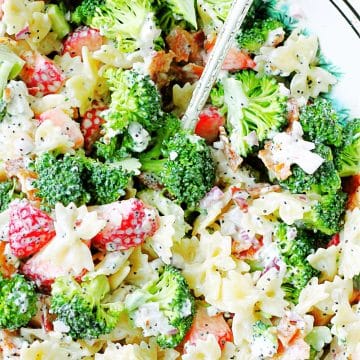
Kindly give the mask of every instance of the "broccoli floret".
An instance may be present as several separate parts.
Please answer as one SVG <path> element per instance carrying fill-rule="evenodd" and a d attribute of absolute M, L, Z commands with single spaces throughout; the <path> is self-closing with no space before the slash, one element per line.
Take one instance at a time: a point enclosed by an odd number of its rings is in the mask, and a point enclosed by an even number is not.
<path fill-rule="evenodd" d="M 342 139 L 342 126 L 338 115 L 332 106 L 331 102 L 321 98 L 316 98 L 313 104 L 305 106 L 301 109 L 300 117 L 299 119 L 304 132 L 304 137 L 305 139 L 315 143 L 321 143 L 330 146 L 339 146 Z"/>
<path fill-rule="evenodd" d="M 347 198 L 346 194 L 340 191 L 335 193 L 326 194 L 315 200 L 312 206 L 310 211 L 304 214 L 303 222 L 305 226 L 311 229 L 317 230 L 323 233 L 328 235 L 332 235 L 340 231 L 342 223 L 342 218 L 345 211 L 345 206 Z"/>
<path fill-rule="evenodd" d="M 111 92 L 111 102 L 110 107 L 105 116 L 106 122 L 104 125 L 106 132 L 111 134 L 111 137 L 122 132 L 133 122 L 139 123 L 149 132 L 155 131 L 162 125 L 161 121 L 162 117 L 161 102 L 161 98 L 156 86 L 149 76 L 141 74 L 134 70 L 126 70 L 110 68 L 105 73 Z"/>
<path fill-rule="evenodd" d="M 83 156 L 73 156 L 66 154 L 63 156 L 57 156 L 53 153 L 44 153 L 36 159 L 34 169 L 38 176 L 38 178 L 33 182 L 33 186 L 37 189 L 36 195 L 41 198 L 43 208 L 47 210 L 53 208 L 57 202 L 61 202 L 65 206 L 72 202 L 73 202 L 78 206 L 87 203 L 90 199 L 90 195 L 84 187 L 82 177 L 85 167 Z"/>
<path fill-rule="evenodd" d="M 91 27 L 98 29 L 105 37 L 116 42 L 118 47 L 122 52 L 129 53 L 140 50 L 147 51 L 154 49 L 154 42 L 160 34 L 160 30 L 157 30 L 153 19 L 153 15 L 151 11 L 151 1 L 147 0 L 134 0 L 130 2 L 125 0 L 106 0 L 100 1 L 84 0 L 76 9 L 72 16 L 72 21 L 78 24 L 83 23 Z"/>
<path fill-rule="evenodd" d="M 211 104 L 215 106 L 220 109 L 222 109 L 225 107 L 224 113 L 226 113 L 226 107 L 224 101 L 224 87 L 223 87 L 221 82 L 219 81 L 217 81 L 213 88 L 211 90 L 210 94 L 210 98 Z"/>
<path fill-rule="evenodd" d="M 347 122 L 344 128 L 344 132 L 342 142 L 339 148 L 335 150 L 335 165 L 337 169 L 340 176 L 343 177 L 355 175 L 360 173 L 360 117 L 351 121 Z"/>
<path fill-rule="evenodd" d="M 295 304 L 297 303 L 301 290 L 305 287 L 311 278 L 320 274 L 320 272 L 311 267 L 311 266 L 307 260 L 307 256 L 314 252 L 317 246 L 317 240 L 313 233 L 307 231 L 302 229 L 297 229 L 282 223 L 278 227 L 275 236 L 277 246 L 282 260 L 283 260 L 287 267 L 283 282 L 282 287 L 285 292 L 285 298 L 289 301 Z M 294 239 L 293 235 L 294 230 L 296 230 L 296 235 Z"/>
<path fill-rule="evenodd" d="M 26 325 L 37 312 L 37 297 L 34 284 L 25 279 L 22 275 L 16 274 L 9 278 L 4 278 L 0 272 L 0 328 L 3 329 L 14 330 Z"/>
<path fill-rule="evenodd" d="M 319 194 L 333 193 L 334 192 L 341 188 L 341 180 L 339 175 L 336 170 L 331 149 L 327 146 L 321 144 L 317 144 L 314 152 L 321 156 L 325 160 L 321 166 L 316 170 L 314 174 L 308 174 L 297 165 L 293 165 L 291 168 L 292 175 L 287 179 L 283 181 L 280 181 L 280 185 L 293 193 L 315 192 Z"/>
<path fill-rule="evenodd" d="M 85 187 L 88 191 L 91 197 L 91 203 L 99 205 L 106 204 L 116 201 L 125 194 L 125 190 L 133 174 L 127 172 L 117 163 L 102 163 L 98 161 L 87 159 L 85 166 L 86 170 L 83 177 L 84 179 Z"/>
<path fill-rule="evenodd" d="M 170 113 L 167 113 L 164 115 L 163 126 L 157 130 L 155 141 L 149 151 L 141 155 L 140 157 L 143 161 L 148 160 L 154 159 L 158 159 L 161 155 L 164 142 L 165 142 L 181 131 L 181 121 L 174 115 Z"/>
<path fill-rule="evenodd" d="M 271 325 L 259 320 L 253 324 L 252 329 L 252 334 L 251 345 L 252 353 L 255 358 L 262 359 L 269 358 L 273 356 L 277 353 L 278 345 L 278 341 L 276 333 L 276 328 Z"/>
<path fill-rule="evenodd" d="M 167 265 L 161 270 L 159 279 L 151 283 L 140 289 L 136 290 L 125 299 L 125 306 L 131 318 L 136 318 L 143 305 L 154 303 L 157 305 L 162 317 L 166 318 L 168 324 L 175 329 L 168 334 L 160 333 L 156 336 L 159 346 L 163 348 L 173 348 L 180 344 L 186 334 L 192 323 L 195 310 L 194 302 L 194 298 L 191 293 L 188 284 L 182 275 L 179 270 L 170 265 Z"/>
<path fill-rule="evenodd" d="M 162 159 L 147 159 L 146 157 L 140 158 L 143 171 L 155 175 L 164 186 L 166 191 L 177 203 L 186 205 L 190 209 L 196 208 L 197 204 L 213 186 L 215 179 L 215 165 L 209 149 L 204 140 L 185 131 L 180 131 L 174 136 L 163 142 L 162 155 Z"/>
<path fill-rule="evenodd" d="M 280 21 L 270 18 L 269 19 L 255 21 L 251 28 L 241 30 L 237 37 L 237 42 L 240 48 L 246 50 L 251 53 L 257 54 L 261 48 L 267 40 L 270 32 L 276 29 L 284 27 Z"/>
<path fill-rule="evenodd" d="M 226 19 L 228 15 L 232 5 L 232 0 L 197 0 L 197 9 L 201 20 L 202 26 L 206 33 L 209 33 L 214 31 L 217 32 L 219 31 Z"/>
<path fill-rule="evenodd" d="M 123 146 L 123 135 L 117 135 L 112 137 L 105 143 L 103 138 L 95 142 L 93 149 L 94 156 L 102 161 L 111 162 L 117 162 L 122 160 L 125 158 L 129 157 L 130 153 L 129 154 L 129 149 Z"/>
<path fill-rule="evenodd" d="M 93 18 L 98 10 L 99 9 L 104 5 L 105 1 L 106 0 L 83 0 L 80 5 L 76 7 L 75 11 L 71 14 L 71 21 L 78 25 L 83 24 L 90 25 Z"/>
<path fill-rule="evenodd" d="M 118 321 L 123 308 L 120 303 L 105 303 L 104 298 L 110 291 L 110 286 L 106 275 L 100 275 L 95 278 L 81 283 L 76 282 L 73 277 L 69 276 L 60 277 L 53 283 L 51 293 L 51 303 L 50 312 L 56 315 L 59 320 L 69 327 L 69 335 L 74 339 L 95 339 L 104 334 L 110 333 L 115 327 Z"/>
<path fill-rule="evenodd" d="M 233 147 L 239 155 L 244 156 L 248 155 L 252 150 L 252 142 L 246 138 L 254 131 L 258 140 L 262 141 L 266 139 L 270 131 L 280 129 L 286 122 L 285 111 L 287 98 L 280 93 L 279 85 L 276 80 L 265 75 L 260 77 L 254 71 L 243 71 L 236 74 L 234 77 L 230 77 L 223 80 L 224 92 L 224 101 L 227 108 L 227 117 L 226 126 L 230 133 L 230 140 Z"/>

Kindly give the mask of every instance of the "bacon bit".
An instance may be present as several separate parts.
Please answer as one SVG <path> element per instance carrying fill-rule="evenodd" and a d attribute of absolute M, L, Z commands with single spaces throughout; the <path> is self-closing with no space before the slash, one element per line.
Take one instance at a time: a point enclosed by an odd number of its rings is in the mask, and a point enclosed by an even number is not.
<path fill-rule="evenodd" d="M 166 38 L 166 42 L 169 47 L 175 54 L 175 60 L 178 62 L 187 62 L 189 61 L 194 62 L 201 61 L 201 57 L 200 53 L 201 51 L 201 47 L 198 42 L 199 42 L 200 36 L 198 33 L 191 33 L 181 28 L 175 27 Z"/>
<path fill-rule="evenodd" d="M 0 354 L 1 356 L 1 351 L 7 349 L 9 353 L 14 353 L 17 348 L 15 342 L 14 344 L 13 339 L 17 336 L 17 332 L 4 329 L 5 330 L 0 330 L 2 333 L 2 337 L 3 339 L 2 344 L 3 348 L 0 348 Z"/>
<path fill-rule="evenodd" d="M 171 82 L 172 78 L 169 74 L 171 64 L 176 54 L 171 50 L 167 53 L 162 50 L 156 53 L 152 58 L 149 68 L 149 73 L 152 80 L 156 83 L 159 88 L 166 86 Z"/>
<path fill-rule="evenodd" d="M 259 183 L 255 185 L 248 188 L 247 189 L 247 190 L 250 195 L 252 199 L 256 199 L 259 198 L 259 197 L 271 192 L 279 192 L 281 191 L 281 187 L 278 185 L 270 185 L 266 183 Z"/>
<path fill-rule="evenodd" d="M 280 321 L 277 327 L 277 331 L 278 337 L 282 344 L 286 348 L 290 346 L 290 345 L 303 336 L 302 328 L 304 321 L 301 317 L 294 313 L 289 313 L 288 311 Z"/>
<path fill-rule="evenodd" d="M 170 72 L 178 81 L 184 84 L 188 82 L 192 84 L 200 79 L 202 73 L 204 69 L 204 67 L 200 65 L 197 65 L 193 63 L 189 63 L 183 67 L 172 63 Z"/>
<path fill-rule="evenodd" d="M 247 54 L 241 50 L 235 47 L 229 49 L 229 51 L 224 61 L 222 66 L 222 70 L 234 71 L 238 70 L 247 69 L 255 69 L 256 64 L 252 58 Z M 217 37 L 213 34 L 210 34 L 205 41 L 204 46 L 206 53 L 204 57 L 204 62 L 207 62 L 209 55 L 213 49 L 215 45 Z"/>
<path fill-rule="evenodd" d="M 256 253 L 260 250 L 263 245 L 263 237 L 261 236 L 258 238 L 254 237 L 252 240 L 252 244 L 248 249 L 244 250 L 244 243 L 240 243 L 240 241 L 238 240 L 233 240 L 232 243 L 232 255 L 233 255 L 238 259 L 242 260 L 243 259 L 249 259 L 253 258 Z"/>
<path fill-rule="evenodd" d="M 288 164 L 280 163 L 275 163 L 273 160 L 272 151 L 271 153 L 272 141 L 271 143 L 270 141 L 265 143 L 264 149 L 259 151 L 258 156 L 264 163 L 267 168 L 275 173 L 276 177 L 280 180 L 286 180 L 292 173 L 290 169 L 292 165 Z"/>
<path fill-rule="evenodd" d="M 223 151 L 228 163 L 228 164 L 233 171 L 236 171 L 242 163 L 243 161 L 242 157 L 236 153 L 236 152 L 232 147 L 226 132 L 225 128 L 221 126 L 220 128 L 219 126 L 219 133 L 220 133 L 219 137 L 220 141 L 223 146 Z"/>
<path fill-rule="evenodd" d="M 345 181 L 344 186 L 344 190 L 348 195 L 347 208 L 348 210 L 352 210 L 357 207 L 360 207 L 360 174 L 351 177 Z"/>
<path fill-rule="evenodd" d="M 333 316 L 333 314 L 326 314 L 317 308 L 313 308 L 309 313 L 314 317 L 314 326 L 325 326 L 330 323 L 330 321 Z"/>
<path fill-rule="evenodd" d="M 295 121 L 298 121 L 299 119 L 300 111 L 298 103 L 295 98 L 289 98 L 288 102 L 287 103 L 287 119 L 290 124 L 291 124 Z"/>
<path fill-rule="evenodd" d="M 3 276 L 8 277 L 9 277 L 16 272 L 16 268 L 11 264 L 9 263 L 5 253 L 6 242 L 2 241 L 0 241 L 0 272 Z"/>

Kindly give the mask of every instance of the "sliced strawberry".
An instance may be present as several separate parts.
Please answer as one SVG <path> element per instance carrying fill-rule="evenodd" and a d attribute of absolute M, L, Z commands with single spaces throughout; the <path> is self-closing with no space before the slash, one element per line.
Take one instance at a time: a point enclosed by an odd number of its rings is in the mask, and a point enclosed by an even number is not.
<path fill-rule="evenodd" d="M 327 249 L 328 248 L 331 246 L 337 246 L 340 242 L 340 238 L 339 234 L 334 234 L 336 235 L 333 235 L 331 239 L 327 245 Z"/>
<path fill-rule="evenodd" d="M 103 117 L 101 116 L 101 112 L 107 109 L 107 107 L 100 105 L 96 105 L 85 113 L 82 118 L 80 128 L 84 138 L 85 150 L 91 150 L 93 144 L 100 138 L 101 134 L 100 135 L 101 126 L 105 121 Z"/>
<path fill-rule="evenodd" d="M 27 257 L 37 252 L 55 236 L 54 224 L 52 218 L 42 211 L 30 204 L 30 202 L 26 200 L 19 201 L 15 201 L 10 205 L 9 240 L 11 252 L 16 256 L 20 258 Z"/>
<path fill-rule="evenodd" d="M 103 230 L 92 239 L 92 243 L 96 248 L 109 251 L 122 250 L 138 246 L 143 243 L 145 239 L 153 235 L 157 230 L 159 226 L 159 218 L 156 210 L 147 206 L 139 199 L 132 198 L 132 199 L 116 202 L 110 204 L 97 207 L 98 218 L 106 220 L 107 224 Z"/>
<path fill-rule="evenodd" d="M 222 314 L 218 314 L 214 316 L 209 316 L 207 311 L 205 307 L 200 307 L 197 311 L 195 316 L 191 327 L 184 340 L 185 348 L 184 346 L 186 352 L 186 344 L 194 345 L 199 340 L 205 341 L 208 335 L 214 335 L 218 342 L 219 346 L 223 349 L 227 341 L 228 342 L 233 342 L 233 335 L 231 330 L 228 324 L 225 320 Z"/>
<path fill-rule="evenodd" d="M 31 95 L 38 96 L 40 97 L 49 94 L 56 93 L 62 86 L 65 80 L 65 78 L 60 68 L 50 59 L 38 53 L 30 51 L 27 51 L 24 55 L 25 64 L 20 75 L 21 79 L 25 82 Z"/>
<path fill-rule="evenodd" d="M 71 57 L 80 56 L 82 55 L 82 49 L 85 45 L 90 52 L 96 51 L 100 48 L 103 43 L 103 38 L 98 30 L 84 26 L 78 28 L 67 36 L 63 43 L 63 48 L 62 53 L 69 53 Z"/>
<path fill-rule="evenodd" d="M 199 118 L 195 128 L 195 133 L 199 136 L 205 139 L 209 142 L 214 142 L 218 138 L 219 134 L 219 127 L 224 125 L 225 120 L 223 116 L 219 112 L 217 108 L 213 106 L 210 106 L 203 109 L 199 116 Z"/>

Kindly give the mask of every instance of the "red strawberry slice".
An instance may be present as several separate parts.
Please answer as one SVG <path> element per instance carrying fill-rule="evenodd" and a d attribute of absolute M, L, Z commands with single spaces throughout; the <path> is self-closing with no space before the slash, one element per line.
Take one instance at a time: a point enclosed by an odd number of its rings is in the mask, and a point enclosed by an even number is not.
<path fill-rule="evenodd" d="M 93 108 L 85 112 L 81 121 L 80 128 L 82 133 L 84 137 L 84 145 L 86 150 L 91 150 L 92 146 L 101 136 L 101 126 L 105 121 L 101 115 L 102 111 L 106 110 L 107 107 L 100 105 L 95 105 Z"/>
<path fill-rule="evenodd" d="M 30 51 L 27 51 L 23 57 L 26 62 L 20 74 L 21 79 L 25 82 L 31 95 L 40 97 L 49 94 L 56 93 L 62 86 L 65 80 L 65 78 L 60 68 L 50 59 L 38 53 Z"/>
<path fill-rule="evenodd" d="M 132 198 L 132 199 L 116 202 L 110 204 L 97 207 L 96 209 L 99 218 L 107 221 L 105 228 L 92 239 L 92 245 L 99 249 L 110 251 L 124 250 L 129 248 L 138 246 L 143 243 L 145 239 L 153 235 L 157 230 L 159 226 L 159 217 L 156 210 L 147 206 L 139 199 Z"/>
<path fill-rule="evenodd" d="M 199 340 L 205 341 L 208 335 L 214 335 L 222 350 L 227 342 L 233 342 L 233 335 L 231 330 L 228 324 L 225 320 L 222 314 L 218 314 L 213 316 L 209 316 L 206 308 L 200 307 L 197 311 L 191 327 L 184 340 L 184 348 L 186 353 L 186 344 L 194 345 Z"/>
<path fill-rule="evenodd" d="M 63 48 L 62 53 L 69 53 L 71 57 L 80 56 L 82 55 L 82 49 L 85 45 L 90 52 L 95 51 L 99 49 L 103 43 L 103 38 L 98 30 L 84 26 L 78 28 L 73 32 L 69 34 L 63 43 Z"/>
<path fill-rule="evenodd" d="M 219 127 L 224 125 L 225 120 L 223 116 L 219 112 L 217 108 L 213 106 L 208 107 L 203 109 L 199 116 L 198 121 L 195 128 L 195 133 L 199 136 L 205 139 L 209 142 L 214 142 L 218 138 L 219 134 Z"/>
<path fill-rule="evenodd" d="M 14 201 L 10 206 L 9 239 L 11 252 L 16 256 L 20 258 L 27 257 L 37 252 L 55 236 L 55 232 L 53 220 L 45 213 L 32 205 L 26 200 L 22 200 L 20 201 Z"/>

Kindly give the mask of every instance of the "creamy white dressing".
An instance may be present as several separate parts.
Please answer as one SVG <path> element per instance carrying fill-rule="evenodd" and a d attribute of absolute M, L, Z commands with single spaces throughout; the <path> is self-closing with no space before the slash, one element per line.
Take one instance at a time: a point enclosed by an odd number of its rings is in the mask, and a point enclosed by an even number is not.
<path fill-rule="evenodd" d="M 134 146 L 132 148 L 133 151 L 137 152 L 141 152 L 145 150 L 148 146 L 151 138 L 150 135 L 146 129 L 142 127 L 139 123 L 135 122 L 133 122 L 129 124 L 128 128 L 128 132 L 133 141 Z"/>
<path fill-rule="evenodd" d="M 321 156 L 311 151 L 315 149 L 315 144 L 311 142 L 302 139 L 303 131 L 300 122 L 294 121 L 292 125 L 292 129 L 290 133 L 286 132 L 278 133 L 273 137 L 270 149 L 272 157 L 275 163 L 293 165 L 291 164 L 296 164 L 304 170 L 307 174 L 312 174 L 320 167 L 324 160 Z"/>

